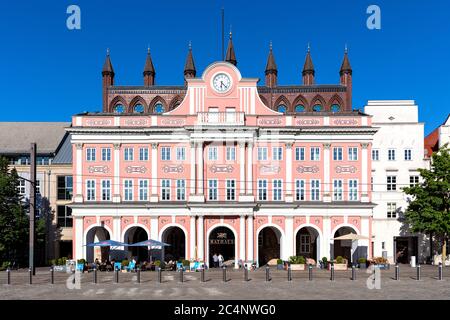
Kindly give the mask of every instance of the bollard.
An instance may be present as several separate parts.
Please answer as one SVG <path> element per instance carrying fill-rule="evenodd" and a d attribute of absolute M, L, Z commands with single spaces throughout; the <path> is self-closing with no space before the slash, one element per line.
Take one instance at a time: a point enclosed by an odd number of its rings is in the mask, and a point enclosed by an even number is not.
<path fill-rule="evenodd" d="M 311 264 L 309 264 L 309 281 L 312 281 L 313 279 L 313 268 Z"/>
<path fill-rule="evenodd" d="M 76 273 L 75 269 L 73 270 L 72 271 L 72 284 L 75 284 L 76 280 L 75 278 L 76 278 L 75 272 Z"/>
<path fill-rule="evenodd" d="M 288 277 L 288 281 L 292 281 L 292 273 L 291 266 L 288 266 L 288 271 L 287 269 L 288 273 L 287 271 Z"/>
<path fill-rule="evenodd" d="M 179 282 L 183 283 L 184 281 L 184 267 L 181 267 L 180 270 L 180 275 Z"/>
<path fill-rule="evenodd" d="M 399 266 L 397 263 L 395 266 L 395 280 L 398 281 L 399 279 Z"/>
<path fill-rule="evenodd" d="M 331 269 L 331 273 L 330 280 L 333 281 L 334 281 L 335 277 L 334 268 L 334 264 L 331 264 L 331 268 L 329 269 Z"/>
<path fill-rule="evenodd" d="M 50 269 L 50 283 L 53 284 L 54 284 L 54 269 L 53 265 Z"/>
<path fill-rule="evenodd" d="M 440 261 L 438 268 L 438 280 L 443 280 L 443 267 L 441 262 Z"/>
<path fill-rule="evenodd" d="M 352 265 L 352 273 L 351 280 L 354 281 L 356 280 L 356 270 L 354 265 Z"/>
<path fill-rule="evenodd" d="M 10 271 L 9 266 L 6 271 L 7 273 L 7 284 L 10 285 L 11 284 Z"/>
<path fill-rule="evenodd" d="M 248 269 L 246 268 L 244 268 L 244 281 L 247 282 L 249 281 L 248 274 Z"/>
<path fill-rule="evenodd" d="M 266 266 L 265 273 L 266 276 L 265 279 L 266 282 L 270 281 L 270 270 L 269 266 Z"/>
<path fill-rule="evenodd" d="M 140 267 L 137 267 L 137 272 L 136 270 L 137 274 L 137 283 L 140 283 L 141 281 L 141 276 L 140 271 L 141 273 Z"/>
<path fill-rule="evenodd" d="M 94 267 L 93 274 L 93 283 L 96 284 L 97 284 L 97 269 L 98 268 Z"/>
<path fill-rule="evenodd" d="M 205 267 L 203 266 L 201 270 L 201 282 L 205 282 Z"/>
<path fill-rule="evenodd" d="M 29 268 L 29 283 L 31 286 L 32 282 L 32 270 L 33 269 Z"/>
<path fill-rule="evenodd" d="M 223 266 L 223 282 L 227 282 L 226 267 L 227 266 Z"/>
<path fill-rule="evenodd" d="M 417 268 L 417 274 L 416 279 L 417 281 L 421 280 L 421 269 L 420 264 L 418 264 L 416 270 Z"/>
<path fill-rule="evenodd" d="M 158 283 L 162 283 L 162 274 L 161 269 L 162 268 L 158 267 L 157 272 L 158 272 L 157 277 L 158 275 Z"/>
<path fill-rule="evenodd" d="M 119 271 L 116 267 L 115 271 L 114 280 L 115 283 L 119 283 Z"/>

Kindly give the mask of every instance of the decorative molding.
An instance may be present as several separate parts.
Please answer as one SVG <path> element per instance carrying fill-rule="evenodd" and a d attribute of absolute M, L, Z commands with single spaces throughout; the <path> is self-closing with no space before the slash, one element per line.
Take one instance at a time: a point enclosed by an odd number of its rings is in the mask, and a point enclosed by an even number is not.
<path fill-rule="evenodd" d="M 161 122 L 162 125 L 185 125 L 186 122 L 185 119 L 162 119 Z"/>
<path fill-rule="evenodd" d="M 271 119 L 259 119 L 258 124 L 263 125 L 277 125 L 282 124 L 282 121 L 278 118 L 273 119 L 273 118 Z"/>
<path fill-rule="evenodd" d="M 369 143 L 361 143 L 362 150 L 363 149 L 367 149 L 369 147 Z"/>
<path fill-rule="evenodd" d="M 259 170 L 261 174 L 270 173 L 270 174 L 275 173 L 279 173 L 281 171 L 281 167 L 276 165 L 262 165 L 261 167 L 260 165 L 260 170 Z"/>
<path fill-rule="evenodd" d="M 213 173 L 229 173 L 233 172 L 234 168 L 232 165 L 211 165 L 210 167 L 210 171 Z"/>
<path fill-rule="evenodd" d="M 296 119 L 295 123 L 297 124 L 295 125 L 320 125 L 320 121 L 317 119 Z"/>
<path fill-rule="evenodd" d="M 355 173 L 357 172 L 357 168 L 355 166 L 351 165 L 347 166 L 336 166 L 335 168 L 335 172 L 338 173 Z"/>
<path fill-rule="evenodd" d="M 88 169 L 89 173 L 106 173 L 110 172 L 110 171 L 109 167 L 105 165 L 106 166 L 89 166 Z"/>
<path fill-rule="evenodd" d="M 245 142 L 241 142 L 243 141 L 239 142 L 239 147 L 242 148 L 240 149 L 245 148 Z"/>
<path fill-rule="evenodd" d="M 254 144 L 253 142 L 248 142 L 247 145 L 248 148 L 253 148 Z"/>
<path fill-rule="evenodd" d="M 196 146 L 196 142 L 191 141 L 190 143 L 190 147 L 193 148 L 197 147 Z"/>
<path fill-rule="evenodd" d="M 291 142 L 289 142 L 285 144 L 287 150 L 288 148 L 288 150 L 292 149 L 293 145 L 293 143 Z"/>
<path fill-rule="evenodd" d="M 77 150 L 82 150 L 83 146 L 83 143 L 76 143 L 75 145 Z"/>
<path fill-rule="evenodd" d="M 153 151 L 154 150 L 158 148 L 158 143 L 153 143 L 151 144 L 152 146 Z"/>
<path fill-rule="evenodd" d="M 90 119 L 86 121 L 86 125 L 89 126 L 107 126 L 112 124 L 112 121 L 109 119 L 104 119 L 98 120 L 94 119 Z"/>
<path fill-rule="evenodd" d="M 183 165 L 164 165 L 162 168 L 162 170 L 166 173 L 180 173 L 184 172 L 184 168 Z"/>
<path fill-rule="evenodd" d="M 333 122 L 336 125 L 350 125 L 354 126 L 359 124 L 358 120 L 353 118 L 354 119 L 334 119 Z"/>
<path fill-rule="evenodd" d="M 147 168 L 144 166 L 127 166 L 125 170 L 126 170 L 127 173 L 143 173 L 147 172 Z"/>
<path fill-rule="evenodd" d="M 113 144 L 114 150 L 120 150 L 121 144 L 119 143 L 115 143 Z"/>
<path fill-rule="evenodd" d="M 298 166 L 296 169 L 298 173 L 316 173 L 320 171 L 319 167 L 315 165 L 313 166 Z"/>
<path fill-rule="evenodd" d="M 324 143 L 323 145 L 324 149 L 329 150 L 331 148 L 331 144 L 329 143 Z"/>
<path fill-rule="evenodd" d="M 145 119 L 128 119 L 125 121 L 125 125 L 132 126 L 144 126 L 148 124 L 148 121 Z"/>

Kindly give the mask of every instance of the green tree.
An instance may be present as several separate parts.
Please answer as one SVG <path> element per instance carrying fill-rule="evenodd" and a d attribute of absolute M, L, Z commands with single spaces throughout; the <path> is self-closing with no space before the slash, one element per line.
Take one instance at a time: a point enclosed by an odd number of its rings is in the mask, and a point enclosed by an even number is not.
<path fill-rule="evenodd" d="M 18 190 L 19 181 L 19 177 L 15 169 L 8 169 L 8 160 L 4 158 L 0 158 L 0 259 L 2 263 L 9 261 L 13 261 L 23 262 L 26 258 L 26 254 L 28 235 L 28 217 L 26 214 L 21 197 Z"/>
<path fill-rule="evenodd" d="M 433 153 L 431 161 L 431 165 L 430 169 L 418 169 L 422 178 L 422 182 L 416 186 L 404 188 L 404 192 L 412 197 L 405 212 L 405 220 L 410 226 L 413 232 L 420 232 L 434 235 L 442 242 L 442 250 L 443 262 L 445 261 L 447 240 L 450 233 L 450 214 L 449 210 L 450 204 L 450 152 L 447 144 L 437 152 Z"/>

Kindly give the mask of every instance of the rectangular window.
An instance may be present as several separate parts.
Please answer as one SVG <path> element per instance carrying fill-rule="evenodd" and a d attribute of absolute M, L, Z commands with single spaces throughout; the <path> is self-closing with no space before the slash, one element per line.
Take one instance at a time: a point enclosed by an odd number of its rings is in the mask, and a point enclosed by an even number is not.
<path fill-rule="evenodd" d="M 208 199 L 211 201 L 217 201 L 218 199 L 218 180 L 216 179 L 211 179 L 213 180 L 208 180 Z"/>
<path fill-rule="evenodd" d="M 210 147 L 209 146 L 208 153 L 208 160 L 213 161 L 217 161 L 218 159 L 218 148 L 214 146 Z"/>
<path fill-rule="evenodd" d="M 348 148 L 348 160 L 351 161 L 357 161 L 358 159 L 358 148 L 356 147 L 352 147 Z"/>
<path fill-rule="evenodd" d="M 389 149 L 388 152 L 388 160 L 391 161 L 395 161 L 396 156 L 395 151 L 395 149 Z"/>
<path fill-rule="evenodd" d="M 184 147 L 177 147 L 176 150 L 176 160 L 179 161 L 185 161 L 186 159 L 186 148 Z"/>
<path fill-rule="evenodd" d="M 234 147 L 227 147 L 226 150 L 226 160 L 229 161 L 235 161 L 236 159 L 236 148 Z"/>
<path fill-rule="evenodd" d="M 404 160 L 407 161 L 412 161 L 412 150 L 410 149 L 405 149 L 404 152 Z"/>
<path fill-rule="evenodd" d="M 86 151 L 86 160 L 89 161 L 95 161 L 96 159 L 96 149 L 94 148 L 87 148 Z"/>
<path fill-rule="evenodd" d="M 102 161 L 111 161 L 111 148 L 102 148 L 101 151 L 102 157 Z"/>
<path fill-rule="evenodd" d="M 267 199 L 267 180 L 258 180 L 258 186 L 257 184 L 258 190 L 257 189 L 258 194 L 258 200 L 261 201 L 266 201 Z"/>
<path fill-rule="evenodd" d="M 379 161 L 379 150 L 377 149 L 373 149 L 372 152 L 372 160 L 375 161 Z"/>
<path fill-rule="evenodd" d="M 410 176 L 410 187 L 414 187 L 419 185 L 419 176 Z"/>
<path fill-rule="evenodd" d="M 342 201 L 343 199 L 343 181 L 341 180 L 334 180 L 333 183 L 333 200 L 336 201 Z"/>
<path fill-rule="evenodd" d="M 171 148 L 169 147 L 161 147 L 161 160 L 164 161 L 170 161 L 171 159 Z"/>
<path fill-rule="evenodd" d="M 311 200 L 314 201 L 319 201 L 320 199 L 320 180 L 311 180 Z"/>
<path fill-rule="evenodd" d="M 300 237 L 300 252 L 304 254 L 310 254 L 311 252 L 311 240 L 310 235 L 305 234 L 301 234 Z"/>
<path fill-rule="evenodd" d="M 102 201 L 110 201 L 111 199 L 111 180 L 102 180 L 101 183 L 101 187 Z"/>
<path fill-rule="evenodd" d="M 95 180 L 87 180 L 86 183 L 86 197 L 87 201 L 95 201 L 95 193 L 96 195 L 95 188 Z"/>
<path fill-rule="evenodd" d="M 124 160 L 127 161 L 133 161 L 133 150 L 134 152 L 133 148 L 124 148 Z"/>
<path fill-rule="evenodd" d="M 36 180 L 36 193 L 39 194 L 41 193 L 40 186 L 40 180 Z"/>
<path fill-rule="evenodd" d="M 313 161 L 320 161 L 320 148 L 318 147 L 311 147 L 310 150 L 310 160 Z"/>
<path fill-rule="evenodd" d="M 349 201 L 357 201 L 358 199 L 358 184 L 357 180 L 350 180 L 348 181 L 349 195 Z"/>
<path fill-rule="evenodd" d="M 274 161 L 281 161 L 283 157 L 283 148 L 281 147 L 273 147 L 272 150 L 272 157 Z"/>
<path fill-rule="evenodd" d="M 233 107 L 227 107 L 226 110 L 226 122 L 229 123 L 235 123 L 237 121 L 236 114 L 236 109 Z"/>
<path fill-rule="evenodd" d="M 268 156 L 267 147 L 259 147 L 257 148 L 258 154 L 258 161 L 267 161 Z"/>
<path fill-rule="evenodd" d="M 396 176 L 387 176 L 387 191 L 394 191 L 398 190 L 396 188 Z"/>
<path fill-rule="evenodd" d="M 374 191 L 374 180 L 372 176 L 371 179 L 371 191 Z"/>
<path fill-rule="evenodd" d="M 276 201 L 281 201 L 282 199 L 282 180 L 278 179 L 277 180 L 273 180 L 273 200 Z"/>
<path fill-rule="evenodd" d="M 57 206 L 57 226 L 60 227 L 72 227 L 72 210 L 70 207 L 62 205 L 58 205 L 60 206 Z"/>
<path fill-rule="evenodd" d="M 58 176 L 57 179 L 57 200 L 71 200 L 73 195 L 73 177 L 71 176 Z"/>
<path fill-rule="evenodd" d="M 387 218 L 396 218 L 397 216 L 397 214 L 396 209 L 397 211 L 396 203 L 387 203 Z"/>
<path fill-rule="evenodd" d="M 149 149 L 147 148 L 140 148 L 139 151 L 139 160 L 142 161 L 148 161 L 149 159 Z"/>
<path fill-rule="evenodd" d="M 341 147 L 337 147 L 333 148 L 333 160 L 336 161 L 342 161 L 343 159 L 343 151 Z"/>
<path fill-rule="evenodd" d="M 170 199 L 170 188 L 171 188 L 170 184 L 170 180 L 168 179 L 162 179 L 161 182 L 161 197 L 163 201 L 169 201 Z"/>
<path fill-rule="evenodd" d="M 177 200 L 180 201 L 184 201 L 186 198 L 186 181 L 184 180 L 177 180 L 176 183 L 176 190 Z"/>
<path fill-rule="evenodd" d="M 296 180 L 295 184 L 296 188 L 296 201 L 304 201 L 305 199 L 305 180 Z"/>
<path fill-rule="evenodd" d="M 296 161 L 304 161 L 305 159 L 305 148 L 303 147 L 296 147 L 296 151 L 295 156 Z"/>
<path fill-rule="evenodd" d="M 17 189 L 18 187 L 18 193 L 22 196 L 24 196 L 26 193 L 26 181 L 22 179 L 19 179 L 18 181 L 19 183 Z"/>
<path fill-rule="evenodd" d="M 131 180 L 124 180 L 124 200 L 127 201 L 132 201 L 133 199 L 133 181 Z"/>
<path fill-rule="evenodd" d="M 139 201 L 147 201 L 148 199 L 148 187 L 149 183 L 148 180 L 139 180 Z"/>
<path fill-rule="evenodd" d="M 226 183 L 226 200 L 230 201 L 234 201 L 235 199 L 235 195 L 236 181 L 234 180 L 228 180 L 227 178 Z"/>

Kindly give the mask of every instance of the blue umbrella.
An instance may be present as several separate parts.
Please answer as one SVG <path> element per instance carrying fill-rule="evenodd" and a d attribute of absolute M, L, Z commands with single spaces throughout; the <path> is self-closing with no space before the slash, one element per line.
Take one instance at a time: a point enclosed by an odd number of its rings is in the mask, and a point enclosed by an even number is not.
<path fill-rule="evenodd" d="M 133 244 L 128 245 L 131 246 L 142 246 L 157 247 L 170 246 L 170 244 L 169 244 L 155 240 L 149 239 L 147 240 Z"/>
<path fill-rule="evenodd" d="M 129 246 L 129 244 L 124 243 L 112 240 L 105 240 L 97 242 L 88 244 L 85 246 L 92 247 L 96 246 L 103 247 L 107 247 L 112 246 L 116 247 L 125 246 Z"/>

